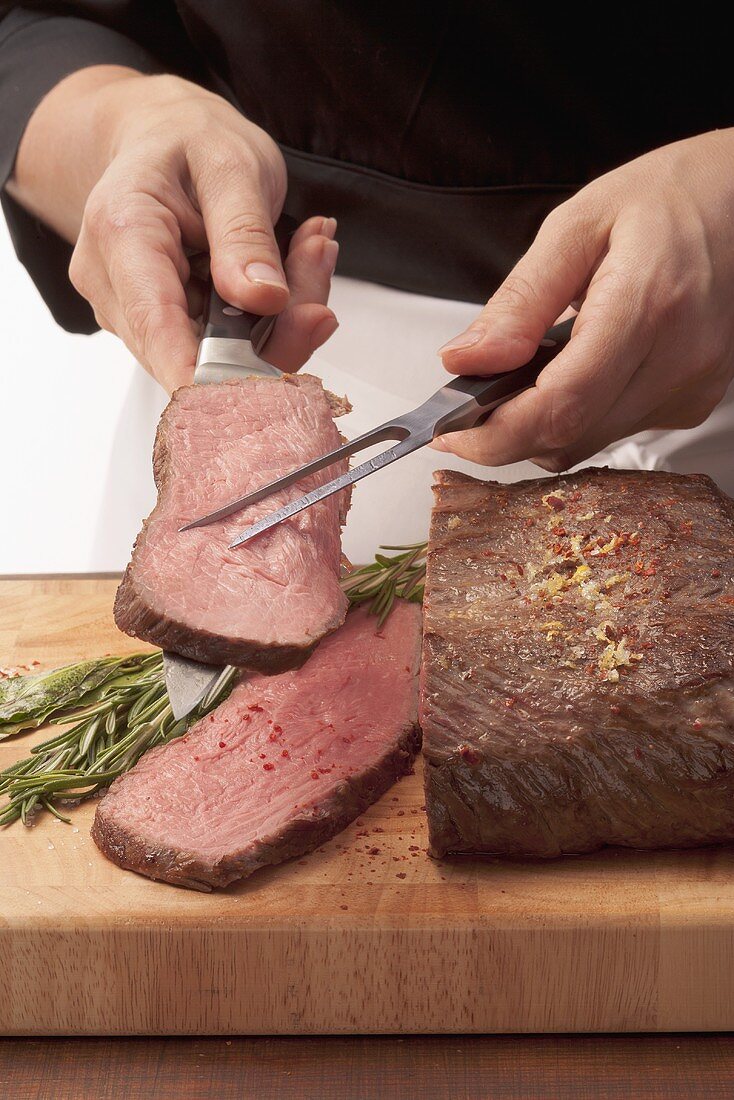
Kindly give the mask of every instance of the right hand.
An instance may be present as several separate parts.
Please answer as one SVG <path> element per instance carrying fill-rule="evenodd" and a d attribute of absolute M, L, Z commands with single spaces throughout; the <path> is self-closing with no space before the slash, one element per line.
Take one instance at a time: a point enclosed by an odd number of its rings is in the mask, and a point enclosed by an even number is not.
<path fill-rule="evenodd" d="M 91 303 L 99 326 L 120 336 L 135 357 L 169 392 L 192 381 L 198 342 L 197 318 L 202 306 L 201 281 L 191 274 L 188 255 L 196 251 L 209 251 L 213 281 L 221 297 L 235 306 L 262 315 L 280 314 L 262 356 L 283 370 L 296 371 L 337 328 L 336 318 L 326 304 L 337 256 L 334 218 L 313 217 L 293 235 L 288 256 L 283 266 L 272 228 L 280 214 L 286 191 L 286 168 L 277 144 L 224 100 L 190 82 L 171 76 L 133 76 L 112 85 L 105 108 L 110 111 L 110 157 L 105 171 L 89 194 L 70 268 L 71 283 Z"/>

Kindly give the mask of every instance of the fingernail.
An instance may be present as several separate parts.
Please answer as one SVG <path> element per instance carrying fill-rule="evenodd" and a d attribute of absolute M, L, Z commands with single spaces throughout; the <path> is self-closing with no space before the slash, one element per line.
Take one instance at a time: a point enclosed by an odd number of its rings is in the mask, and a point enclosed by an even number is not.
<path fill-rule="evenodd" d="M 272 266 L 264 263 L 256 262 L 248 265 L 245 270 L 245 274 L 249 281 L 257 285 L 267 285 L 274 286 L 278 288 L 287 289 L 284 279 L 280 272 Z"/>
<path fill-rule="evenodd" d="M 431 442 L 431 447 L 436 450 L 443 451 L 448 451 L 448 448 L 446 444 L 445 437 L 441 436 L 436 436 Z"/>
<path fill-rule="evenodd" d="M 483 338 L 483 333 L 476 330 L 468 330 L 446 343 L 439 349 L 438 354 L 442 355 L 448 352 L 465 349 L 475 345 Z"/>
<path fill-rule="evenodd" d="M 333 240 L 329 240 L 324 242 L 321 261 L 322 269 L 327 276 L 331 277 L 335 271 L 339 250 L 339 243 Z"/>
<path fill-rule="evenodd" d="M 335 237 L 337 226 L 337 220 L 332 217 L 324 218 L 321 229 L 321 235 L 325 236 L 331 239 Z"/>

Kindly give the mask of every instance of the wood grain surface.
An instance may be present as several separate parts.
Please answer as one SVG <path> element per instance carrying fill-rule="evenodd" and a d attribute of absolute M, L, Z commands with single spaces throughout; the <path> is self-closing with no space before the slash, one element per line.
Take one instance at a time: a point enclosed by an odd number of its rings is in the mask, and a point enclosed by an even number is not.
<path fill-rule="evenodd" d="M 734 1027 L 734 849 L 649 854 L 617 851 L 544 863 L 435 862 L 427 858 L 420 772 L 402 781 L 354 826 L 308 858 L 270 869 L 218 895 L 195 894 L 126 873 L 106 861 L 88 837 L 94 802 L 75 812 L 73 828 L 46 818 L 29 831 L 18 824 L 0 832 L 0 953 L 3 963 L 0 1033 L 8 1035 L 261 1034 L 726 1030 Z M 39 660 L 44 668 L 85 657 L 141 648 L 115 630 L 111 618 L 114 579 L 0 581 L 0 666 Z M 11 763 L 46 733 L 0 743 L 0 763 Z"/>
<path fill-rule="evenodd" d="M 300 1100 L 457 1100 L 583 1100 L 731 1100 L 734 1077 L 734 1039 L 728 1035 L 488 1037 L 338 1038 L 111 1040 L 0 1040 L 0 1094 L 18 1100 L 163 1100 L 265 1100 L 296 1097 Z"/>

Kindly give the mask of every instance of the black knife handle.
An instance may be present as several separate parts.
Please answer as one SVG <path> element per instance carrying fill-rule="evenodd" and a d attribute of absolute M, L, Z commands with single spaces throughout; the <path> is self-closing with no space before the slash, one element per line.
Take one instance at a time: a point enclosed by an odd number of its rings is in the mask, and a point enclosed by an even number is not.
<path fill-rule="evenodd" d="M 203 338 L 214 338 L 250 341 L 257 354 L 271 332 L 275 318 L 249 313 L 227 303 L 218 293 L 209 274 L 204 311 Z M 290 240 L 299 224 L 289 215 L 283 214 L 274 228 L 274 234 L 280 250 L 281 258 L 284 262 L 290 245 Z"/>
<path fill-rule="evenodd" d="M 477 417 L 475 408 L 471 423 L 441 426 L 443 431 L 458 430 L 483 423 L 494 408 L 534 385 L 543 369 L 549 364 L 570 340 L 575 318 L 571 317 L 548 330 L 541 345 L 531 360 L 520 368 L 500 374 L 486 377 L 472 376 L 461 376 L 454 379 L 445 388 L 470 397 L 485 410 Z"/>

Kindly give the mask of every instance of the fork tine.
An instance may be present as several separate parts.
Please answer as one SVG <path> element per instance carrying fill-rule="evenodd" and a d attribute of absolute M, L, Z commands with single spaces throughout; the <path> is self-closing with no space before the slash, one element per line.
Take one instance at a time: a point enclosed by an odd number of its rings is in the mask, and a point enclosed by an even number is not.
<path fill-rule="evenodd" d="M 432 434 L 430 430 L 411 434 L 383 452 L 333 480 L 307 493 L 260 520 L 246 529 L 229 545 L 229 549 L 233 549 L 317 502 L 336 493 L 430 442 Z"/>
<path fill-rule="evenodd" d="M 352 455 L 375 443 L 383 442 L 388 439 L 399 439 L 404 434 L 404 430 L 394 422 L 391 421 L 377 427 L 322 456 L 293 470 L 286 475 L 247 494 L 208 514 L 186 524 L 178 529 L 181 532 L 213 523 L 265 498 L 278 490 L 286 488 L 309 475 L 318 472 L 341 459 Z"/>

